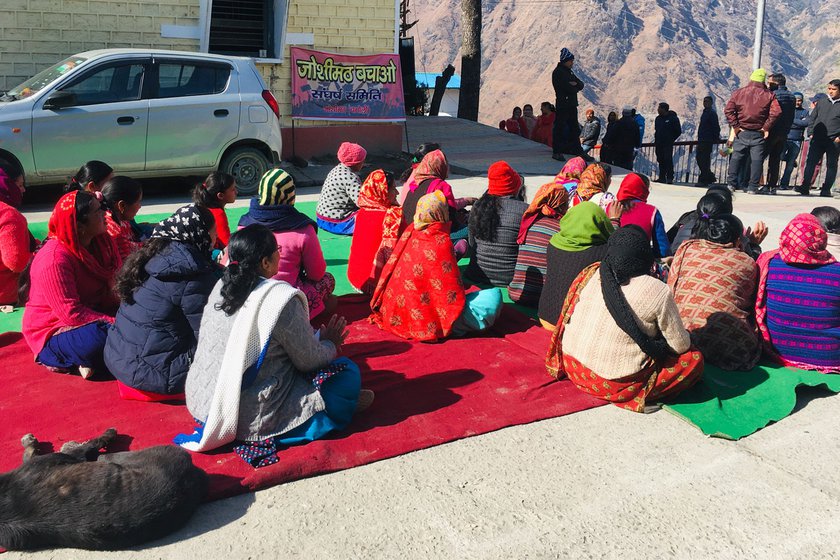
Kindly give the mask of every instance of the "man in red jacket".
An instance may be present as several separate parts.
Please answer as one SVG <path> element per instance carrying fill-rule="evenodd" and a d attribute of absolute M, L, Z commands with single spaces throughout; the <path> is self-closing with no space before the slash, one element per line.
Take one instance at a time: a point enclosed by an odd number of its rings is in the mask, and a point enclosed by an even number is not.
<path fill-rule="evenodd" d="M 756 194 L 761 179 L 767 138 L 770 130 L 781 115 L 781 108 L 773 93 L 765 85 L 767 75 L 765 69 L 757 69 L 751 74 L 749 83 L 744 87 L 737 89 L 732 95 L 725 108 L 725 115 L 736 136 L 732 145 L 733 153 L 731 158 L 727 180 L 729 188 L 733 193 L 737 186 L 739 172 L 749 155 L 750 161 L 750 175 L 747 193 Z"/>

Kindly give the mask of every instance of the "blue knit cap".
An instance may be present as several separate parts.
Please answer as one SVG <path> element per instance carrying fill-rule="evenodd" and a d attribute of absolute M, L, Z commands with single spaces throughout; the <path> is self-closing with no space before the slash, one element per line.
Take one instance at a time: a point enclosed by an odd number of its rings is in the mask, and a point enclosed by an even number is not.
<path fill-rule="evenodd" d="M 804 94 L 801 92 L 795 92 L 793 96 L 804 100 Z"/>
<path fill-rule="evenodd" d="M 561 50 L 559 62 L 563 63 L 569 60 L 574 60 L 574 55 L 565 47 L 561 49 Z"/>

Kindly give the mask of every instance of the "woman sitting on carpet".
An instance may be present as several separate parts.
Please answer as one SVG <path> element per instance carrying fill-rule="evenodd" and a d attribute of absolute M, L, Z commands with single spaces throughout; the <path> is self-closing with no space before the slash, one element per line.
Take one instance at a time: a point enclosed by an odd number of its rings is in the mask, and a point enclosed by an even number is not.
<path fill-rule="evenodd" d="M 673 260 L 668 279 L 683 323 L 691 335 L 692 341 L 706 358 L 707 362 L 726 370 L 750 371 L 760 360 L 762 349 L 762 341 L 754 318 L 754 306 L 758 277 L 758 268 L 754 260 L 740 249 L 742 225 L 739 219 L 729 213 L 713 217 L 702 214 L 695 230 L 694 239 L 682 243 Z"/>
<path fill-rule="evenodd" d="M 559 173 L 554 178 L 554 183 L 561 185 L 569 192 L 574 192 L 577 188 L 579 184 L 581 175 L 587 166 L 585 160 L 580 157 L 574 157 L 567 162 Z"/>
<path fill-rule="evenodd" d="M 143 191 L 139 182 L 126 176 L 114 176 L 106 182 L 101 191 L 106 209 L 106 228 L 108 233 L 114 240 L 120 257 L 124 260 L 141 246 L 140 238 L 132 226 L 132 222 L 141 208 Z"/>
<path fill-rule="evenodd" d="M 540 295 L 538 315 L 543 326 L 549 330 L 554 330 L 569 288 L 579 273 L 590 265 L 601 260 L 606 253 L 606 242 L 615 229 L 606 213 L 594 203 L 589 202 L 578 205 L 568 211 L 559 222 L 560 230 L 550 238 L 546 256 L 546 272 L 544 285 Z"/>
<path fill-rule="evenodd" d="M 780 236 L 779 249 L 762 254 L 758 260 L 760 275 L 756 306 L 756 318 L 769 354 L 785 365 L 829 373 L 840 373 L 840 265 L 827 249 L 827 234 L 819 220 L 811 214 L 799 214 L 785 227 Z"/>
<path fill-rule="evenodd" d="M 566 212 L 568 204 L 568 193 L 562 184 L 551 182 L 540 187 L 525 213 L 522 220 L 517 240 L 519 248 L 513 279 L 508 290 L 510 298 L 515 302 L 523 305 L 534 306 L 538 304 L 543 287 L 547 264 L 547 250 L 551 237 L 560 230 L 560 220 Z"/>
<path fill-rule="evenodd" d="M 422 143 L 412 156 L 412 163 L 410 167 L 406 169 L 400 177 L 398 181 L 402 184 L 398 197 L 398 202 L 401 207 L 404 203 L 405 199 L 410 190 L 410 185 L 415 182 L 415 171 L 427 154 L 442 148 L 438 143 Z"/>
<path fill-rule="evenodd" d="M 214 249 L 221 251 L 228 245 L 231 234 L 227 215 L 224 207 L 235 202 L 238 193 L 235 178 L 228 174 L 220 171 L 216 171 L 209 174 L 203 183 L 196 185 L 192 195 L 194 203 L 207 209 L 211 212 L 215 221 L 217 233 Z"/>
<path fill-rule="evenodd" d="M 345 319 L 335 316 L 315 334 L 310 325 L 306 299 L 303 293 L 284 282 L 271 279 L 278 271 L 280 258 L 274 233 L 264 226 L 253 224 L 233 233 L 228 250 L 231 262 L 212 292 L 203 314 L 197 350 L 186 381 L 186 404 L 190 412 L 201 424 L 194 434 L 177 436 L 175 442 L 193 451 L 208 451 L 236 440 L 244 442 L 233 450 L 254 467 L 277 463 L 277 448 L 315 440 L 347 426 L 355 413 L 368 407 L 373 402 L 373 392 L 360 389 L 361 379 L 359 368 L 348 358 L 335 358 L 347 335 Z"/>
<path fill-rule="evenodd" d="M 459 257 L 465 255 L 467 248 L 467 242 L 459 242 L 466 239 L 468 235 L 468 214 L 465 208 L 475 203 L 476 199 L 471 197 L 455 199 L 450 183 L 446 182 L 449 172 L 449 166 L 445 156 L 440 149 L 429 152 L 414 171 L 414 177 L 408 188 L 408 192 L 402 204 L 403 212 L 403 226 L 409 226 L 413 221 L 419 199 L 423 196 L 439 190 L 446 199 L 449 206 L 449 216 L 452 223 L 451 232 L 451 237 L 456 244 L 456 253 Z"/>
<path fill-rule="evenodd" d="M 84 379 L 96 372 L 105 371 L 103 352 L 108 331 L 119 303 L 113 290 L 114 276 L 122 263 L 112 238 L 107 234 L 104 211 L 96 197 L 84 191 L 71 191 L 60 198 L 49 220 L 49 237 L 32 260 L 28 276 L 21 281 L 21 302 L 26 304 L 21 325 L 24 338 L 36 357 L 36 361 L 56 371 L 67 372 L 77 368 Z"/>
<path fill-rule="evenodd" d="M 22 196 L 25 191 L 23 172 L 16 168 L 4 165 L 0 169 L 0 305 L 15 305 L 18 301 L 18 284 L 20 276 L 24 271 L 38 244 L 29 232 L 27 220 L 18 209 L 22 202 Z"/>
<path fill-rule="evenodd" d="M 324 230 L 339 235 L 352 235 L 355 227 L 355 218 L 358 208 L 356 204 L 361 186 L 361 179 L 358 175 L 364 165 L 367 154 L 366 150 L 360 145 L 348 142 L 343 142 L 338 149 L 337 156 L 339 163 L 329 173 L 324 181 L 316 208 L 317 226 Z"/>
<path fill-rule="evenodd" d="M 402 235 L 384 268 L 372 298 L 370 320 L 381 328 L 405 339 L 424 341 L 435 341 L 451 336 L 460 336 L 491 327 L 501 311 L 502 300 L 500 291 L 494 288 L 465 294 L 449 233 L 448 204 L 440 190 L 422 197 L 418 203 L 414 222 Z"/>
<path fill-rule="evenodd" d="M 296 195 L 294 180 L 286 171 L 276 168 L 269 171 L 260 179 L 258 197 L 251 199 L 249 210 L 239 221 L 239 229 L 252 224 L 259 224 L 267 227 L 274 233 L 280 252 L 279 269 L 272 279 L 284 281 L 302 291 L 307 298 L 310 317 L 313 321 L 321 314 L 324 320 L 336 309 L 337 301 L 334 295 L 335 277 L 327 271 L 327 266 L 317 234 L 317 227 L 314 221 L 294 207 Z"/>
<path fill-rule="evenodd" d="M 102 161 L 92 160 L 83 164 L 74 176 L 72 176 L 64 188 L 66 192 L 78 191 L 81 190 L 90 193 L 95 193 L 100 192 L 107 181 L 112 178 L 114 173 L 112 167 Z"/>
<path fill-rule="evenodd" d="M 470 215 L 469 226 L 469 244 L 473 252 L 465 275 L 475 282 L 494 285 L 500 287 L 507 287 L 513 279 L 519 248 L 518 239 L 523 216 L 529 205 L 524 201 L 523 182 L 521 176 L 504 161 L 500 161 L 491 165 L 488 171 L 488 190 L 475 204 Z"/>
<path fill-rule="evenodd" d="M 570 207 L 574 207 L 583 202 L 590 201 L 604 209 L 614 200 L 614 194 L 607 192 L 611 181 L 611 168 L 608 164 L 594 163 L 588 166 L 581 174 L 577 188 L 572 192 L 570 192 Z"/>
<path fill-rule="evenodd" d="M 650 181 L 647 177 L 634 173 L 630 173 L 624 177 L 615 199 L 610 205 L 621 205 L 621 213 L 619 225 L 623 226 L 632 224 L 640 227 L 652 242 L 655 258 L 663 258 L 670 255 L 670 243 L 667 236 L 661 214 L 657 208 L 647 202 L 650 192 Z"/>
<path fill-rule="evenodd" d="M 206 208 L 194 204 L 183 207 L 156 226 L 147 244 L 129 257 L 117 277 L 116 290 L 122 301 L 113 326 L 108 335 L 104 355 L 106 365 L 119 382 L 120 393 L 123 398 L 141 400 L 161 400 L 182 397 L 186 376 L 196 348 L 201 318 L 208 296 L 219 277 L 220 270 L 210 257 L 217 233 L 213 216 Z"/>
<path fill-rule="evenodd" d="M 712 217 L 733 213 L 733 195 L 725 186 L 713 187 L 708 189 L 703 197 L 698 201 L 696 209 L 682 215 L 678 220 L 666 233 L 670 243 L 671 254 L 675 254 L 681 244 L 693 237 L 695 227 L 701 216 L 706 215 Z M 756 260 L 761 253 L 760 243 L 766 238 L 768 231 L 767 227 L 763 221 L 758 221 L 753 228 L 745 230 L 741 238 L 740 249 Z"/>
<path fill-rule="evenodd" d="M 607 253 L 602 262 L 591 265 L 582 271 L 571 287 L 552 338 L 546 361 L 548 372 L 556 378 L 566 375 L 582 391 L 632 411 L 642 412 L 646 406 L 687 389 L 701 377 L 703 369 L 703 356 L 691 346 L 689 334 L 683 326 L 669 287 L 649 274 L 655 259 L 645 232 L 637 226 L 631 225 L 618 229 L 607 242 Z"/>
<path fill-rule="evenodd" d="M 356 218 L 356 227 L 353 235 L 348 262 L 347 276 L 352 286 L 365 293 L 371 294 L 377 283 L 382 270 L 399 238 L 402 228 L 402 209 L 396 202 L 397 194 L 393 175 L 380 169 L 372 172 L 363 183 L 358 200 L 359 211 Z"/>

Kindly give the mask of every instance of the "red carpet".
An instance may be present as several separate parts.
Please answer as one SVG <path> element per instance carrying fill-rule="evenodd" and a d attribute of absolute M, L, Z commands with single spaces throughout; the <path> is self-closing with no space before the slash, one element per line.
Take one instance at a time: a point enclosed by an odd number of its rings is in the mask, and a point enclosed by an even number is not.
<path fill-rule="evenodd" d="M 209 454 L 194 454 L 194 461 L 211 475 L 211 499 L 217 499 L 309 476 L 341 470 L 514 425 L 565 415 L 604 404 L 580 392 L 569 381 L 553 382 L 545 373 L 543 361 L 550 334 L 507 305 L 496 330 L 483 337 L 447 341 L 439 344 L 412 344 L 385 333 L 367 322 L 368 303 L 343 297 L 339 310 L 351 321 L 351 333 L 343 353 L 358 363 L 362 371 L 364 387 L 376 391 L 376 402 L 345 431 L 332 438 L 281 451 L 279 464 L 255 470 L 237 457 L 228 446 Z M 80 377 L 52 373 L 33 363 L 32 355 L 19 333 L 0 334 L 0 360 L 6 373 L 0 405 L 3 428 L 0 440 L 0 472 L 19 466 L 22 452 L 19 438 L 30 431 L 43 442 L 51 442 L 57 450 L 65 440 L 92 438 L 113 425 L 123 436 L 113 450 L 137 449 L 171 442 L 176 433 L 191 431 L 192 420 L 184 405 L 119 400 L 116 381 L 84 382 Z"/>

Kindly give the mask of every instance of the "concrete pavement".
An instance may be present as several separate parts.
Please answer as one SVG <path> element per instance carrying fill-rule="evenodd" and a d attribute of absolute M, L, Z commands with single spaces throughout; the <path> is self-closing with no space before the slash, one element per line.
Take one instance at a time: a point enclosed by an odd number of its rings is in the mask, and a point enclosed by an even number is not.
<path fill-rule="evenodd" d="M 182 558 L 482 558 L 678 558 L 771 559 L 840 557 L 840 437 L 840 398 L 818 390 L 806 390 L 798 412 L 737 443 L 708 437 L 664 410 L 650 415 L 633 414 L 610 406 L 475 437 L 350 470 L 296 482 L 203 506 L 188 526 L 160 542 L 136 550 L 105 554 L 63 550 L 23 555 L 8 552 L 7 558 L 81 559 L 107 557 L 123 559 Z M 454 166 L 472 174 L 503 157 L 525 174 L 530 192 L 553 176 L 560 167 L 539 149 L 528 155 L 516 137 L 497 139 L 451 129 L 442 143 Z M 737 194 L 735 210 L 746 224 L 763 218 L 772 229 L 764 248 L 773 248 L 781 228 L 794 214 L 837 201 L 781 194 L 774 198 Z M 654 184 L 651 201 L 661 208 L 667 226 L 696 203 L 702 189 Z M 458 196 L 479 196 L 486 186 L 484 178 L 459 176 L 451 181 Z M 143 212 L 164 212 L 186 201 L 169 199 L 148 200 Z M 299 200 L 317 198 L 317 189 L 302 189 Z M 622 174 L 615 175 L 612 190 L 616 190 Z"/>

